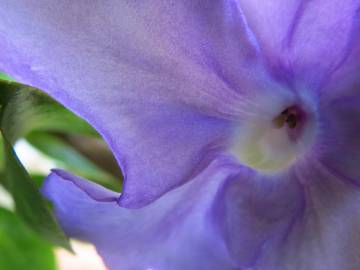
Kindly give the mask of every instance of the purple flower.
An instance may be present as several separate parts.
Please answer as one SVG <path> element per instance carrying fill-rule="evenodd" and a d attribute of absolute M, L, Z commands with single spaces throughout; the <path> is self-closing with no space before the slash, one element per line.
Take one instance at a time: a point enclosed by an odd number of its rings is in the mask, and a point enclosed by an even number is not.
<path fill-rule="evenodd" d="M 360 268 L 360 192 L 360 29 L 359 0 L 277 0 L 271 1 L 249 0 L 179 0 L 87 1 L 5 0 L 0 2 L 0 68 L 20 80 L 42 89 L 90 122 L 103 136 L 111 147 L 125 175 L 124 192 L 120 195 L 63 171 L 55 170 L 47 179 L 42 191 L 54 204 L 59 221 L 68 235 L 93 242 L 110 270 L 197 270 L 201 269 L 228 270 L 354 270 Z"/>

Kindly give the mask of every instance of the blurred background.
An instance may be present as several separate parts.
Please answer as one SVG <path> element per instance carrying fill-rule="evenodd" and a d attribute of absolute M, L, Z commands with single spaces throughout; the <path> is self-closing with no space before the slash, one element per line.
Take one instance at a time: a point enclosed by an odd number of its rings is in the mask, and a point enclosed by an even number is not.
<path fill-rule="evenodd" d="M 65 236 L 51 214 L 51 207 L 41 196 L 38 190 L 43 180 L 49 173 L 52 168 L 61 168 L 100 184 L 115 191 L 121 191 L 122 174 L 111 152 L 99 134 L 84 121 L 50 98 L 37 89 L 19 84 L 0 70 L 0 128 L 1 132 L 0 143 L 0 270 L 105 270 L 103 263 L 92 245 L 73 240 L 69 241 Z M 73 253 L 69 251 L 72 247 Z"/>

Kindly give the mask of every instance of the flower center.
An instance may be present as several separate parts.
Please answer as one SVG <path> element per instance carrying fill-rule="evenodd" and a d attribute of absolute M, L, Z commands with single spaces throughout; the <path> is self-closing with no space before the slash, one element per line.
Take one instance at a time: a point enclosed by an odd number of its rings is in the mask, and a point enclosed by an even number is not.
<path fill-rule="evenodd" d="M 302 119 L 303 114 L 301 110 L 301 109 L 296 106 L 292 106 L 287 108 L 283 111 L 278 116 L 273 119 L 274 126 L 278 128 L 283 128 L 285 124 L 286 125 L 290 128 L 292 129 L 296 128 L 299 123 Z"/>
<path fill-rule="evenodd" d="M 304 110 L 300 105 L 291 105 L 282 110 L 274 116 L 266 116 L 267 121 L 260 121 L 257 123 L 252 123 L 239 130 L 233 150 L 234 153 L 241 163 L 260 170 L 267 171 L 277 171 L 289 167 L 302 154 L 307 150 L 312 143 L 314 137 L 315 123 L 314 118 L 310 112 Z"/>

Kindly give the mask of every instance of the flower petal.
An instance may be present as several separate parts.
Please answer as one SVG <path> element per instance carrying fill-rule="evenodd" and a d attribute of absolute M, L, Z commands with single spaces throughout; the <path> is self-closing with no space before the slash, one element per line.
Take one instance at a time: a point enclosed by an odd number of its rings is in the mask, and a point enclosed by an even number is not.
<path fill-rule="evenodd" d="M 213 153 L 224 145 L 225 137 L 229 135 L 230 125 L 225 121 L 213 117 L 236 118 L 256 112 L 265 115 L 264 108 L 274 108 L 251 102 L 265 91 L 270 98 L 264 96 L 263 100 L 274 100 L 276 87 L 266 82 L 267 76 L 260 64 L 255 41 L 243 19 L 242 12 L 234 1 L 178 1 L 173 0 L 137 1 L 110 1 L 105 4 L 101 1 L 57 1 L 35 0 L 26 2 L 13 0 L 0 2 L 0 68 L 16 78 L 44 90 L 71 109 L 89 121 L 104 137 L 111 147 L 125 175 L 124 192 L 120 200 L 121 204 L 128 207 L 139 207 L 145 205 L 170 189 L 183 183 L 209 162 Z"/>
<path fill-rule="evenodd" d="M 223 189 L 216 209 L 217 215 L 217 223 L 219 227 L 219 234 L 222 236 L 231 255 L 237 263 L 240 269 L 252 269 L 256 264 L 268 251 L 278 239 L 284 237 L 291 227 L 294 220 L 302 213 L 303 205 L 302 190 L 295 177 L 290 173 L 285 173 L 282 175 L 264 175 L 254 171 L 248 170 L 242 170 L 242 172 L 228 181 Z M 253 268 L 258 270 L 265 270 L 267 268 Z"/>
<path fill-rule="evenodd" d="M 317 159 L 311 158 L 309 162 L 299 163 L 289 172 L 279 175 L 264 175 L 244 167 L 240 168 L 224 161 L 214 162 L 194 180 L 168 193 L 153 203 L 141 209 L 130 210 L 119 207 L 116 202 L 116 194 L 106 192 L 95 185 L 60 171 L 56 172 L 49 176 L 43 189 L 44 194 L 55 204 L 56 213 L 65 231 L 72 236 L 93 242 L 111 269 L 222 269 L 293 270 L 307 269 L 312 270 L 328 269 L 332 270 L 343 269 L 356 270 L 360 262 L 357 254 L 360 237 L 358 205 L 360 200 L 359 191 L 335 175 Z"/>
<path fill-rule="evenodd" d="M 360 169 L 359 165 L 360 159 L 360 142 L 359 138 L 360 128 L 360 95 L 354 91 L 348 91 L 344 90 L 344 95 L 335 99 L 331 99 L 324 102 L 320 108 L 319 115 L 319 138 L 315 152 L 319 161 L 341 179 L 356 186 L 360 187 Z"/>
<path fill-rule="evenodd" d="M 243 8 L 250 26 L 258 38 L 259 42 L 269 58 L 270 65 L 275 73 L 284 77 L 283 70 L 288 70 L 285 76 L 292 73 L 297 83 L 301 83 L 308 87 L 315 88 L 322 86 L 329 75 L 338 69 L 348 55 L 349 51 L 356 42 L 354 38 L 358 36 L 359 30 L 359 14 L 360 2 L 356 0 L 318 0 L 314 1 L 300 0 L 281 0 L 264 2 L 260 0 L 240 0 L 240 4 Z"/>
<path fill-rule="evenodd" d="M 304 212 L 295 219 L 285 238 L 280 239 L 267 249 L 268 252 L 258 261 L 255 269 L 268 270 L 289 269 L 330 270 L 334 270 L 343 269 L 354 270 L 358 269 L 360 262 L 359 252 L 360 230 L 359 224 L 360 220 L 359 215 L 360 192 L 333 175 L 320 163 L 315 160 L 309 160 L 312 162 L 297 168 L 298 178 L 304 183 L 305 201 Z"/>
<path fill-rule="evenodd" d="M 309 159 L 308 162 L 297 164 L 294 170 L 282 175 L 263 175 L 249 171 L 247 175 L 243 171 L 240 177 L 234 177 L 222 190 L 223 200 L 218 200 L 217 219 L 221 234 L 231 255 L 237 263 L 240 269 L 273 270 L 281 269 L 286 270 L 331 270 L 346 269 L 353 270 L 358 269 L 360 258 L 358 253 L 360 236 L 359 216 L 360 191 L 332 174 L 328 169 L 315 159 Z"/>
<path fill-rule="evenodd" d="M 235 168 L 226 165 L 219 161 L 213 163 L 194 180 L 180 187 L 169 192 L 151 204 L 140 209 L 128 209 L 120 207 L 116 201 L 117 194 L 106 190 L 97 185 L 78 178 L 63 171 L 55 170 L 47 179 L 42 189 L 43 193 L 54 203 L 56 214 L 66 233 L 73 237 L 79 238 L 94 243 L 110 270 L 127 269 L 181 270 L 218 269 L 231 270 L 236 269 L 221 238 L 217 233 L 214 221 L 218 218 L 212 215 L 212 210 L 215 205 L 218 191 Z"/>
<path fill-rule="evenodd" d="M 329 103 L 333 102 L 337 99 L 344 97 L 355 96 L 359 94 L 360 84 L 359 69 L 360 71 L 360 24 L 358 22 L 358 28 L 353 35 L 352 41 L 348 48 L 346 57 L 344 59 L 342 64 L 338 68 L 332 75 L 330 79 L 327 83 L 322 92 L 324 93 L 323 97 L 324 103 Z M 358 21 L 360 22 L 360 15 L 358 16 Z"/>

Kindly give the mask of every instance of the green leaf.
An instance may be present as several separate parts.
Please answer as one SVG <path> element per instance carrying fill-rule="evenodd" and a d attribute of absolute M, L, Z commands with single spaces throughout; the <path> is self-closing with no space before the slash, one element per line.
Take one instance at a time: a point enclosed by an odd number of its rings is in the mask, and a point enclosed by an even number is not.
<path fill-rule="evenodd" d="M 12 145 L 17 139 L 25 135 L 34 129 L 47 130 L 64 130 L 88 134 L 97 134 L 84 120 L 79 118 L 51 99 L 36 89 L 13 82 L 0 81 L 0 94 L 1 116 L 0 129 L 3 136 L 5 168 L 4 175 L 4 185 L 9 191 L 13 197 L 15 204 L 16 212 L 31 229 L 52 243 L 71 250 L 70 245 L 67 238 L 57 223 L 47 203 L 38 190 L 35 184 L 17 157 Z"/>
<path fill-rule="evenodd" d="M 0 207 L 0 269 L 5 270 L 22 270 L 26 269 L 33 270 L 55 270 L 55 258 L 51 246 L 39 238 L 32 231 L 27 228 L 15 214 Z"/>
<path fill-rule="evenodd" d="M 40 131 L 52 131 L 61 132 L 69 134 L 78 134 L 101 138 L 89 124 L 37 89 L 11 81 L 0 80 L 0 129 L 3 136 L 5 168 L 4 173 L 4 185 L 9 191 L 13 197 L 15 204 L 16 212 L 29 227 L 50 242 L 64 247 L 70 249 L 68 240 L 57 223 L 47 203 L 38 190 L 36 185 L 20 162 L 12 146 L 19 138 L 24 137 L 31 132 L 35 130 Z M 96 176 L 96 178 L 106 180 L 108 176 L 86 160 L 77 155 L 68 148 L 61 150 L 62 145 L 49 138 L 44 138 L 52 147 L 47 150 L 48 154 L 60 156 L 63 155 L 62 159 L 69 164 L 74 162 L 74 172 L 76 163 L 85 168 L 87 174 L 91 174 Z M 33 142 L 45 151 L 45 144 L 33 138 Z"/>
<path fill-rule="evenodd" d="M 114 177 L 110 174 L 100 168 L 69 145 L 65 142 L 59 138 L 54 135 L 48 133 L 40 132 L 32 132 L 26 137 L 27 141 L 31 144 L 36 148 L 48 156 L 60 162 L 62 167 L 76 174 L 85 178 L 90 179 L 103 185 L 114 190 L 120 190 L 120 181 Z"/>
<path fill-rule="evenodd" d="M 4 171 L 4 152 L 3 141 L 0 135 L 0 172 L 2 172 Z M 0 181 L 1 183 L 1 178 Z M 1 173 L 0 174 L 1 176 Z"/>
<path fill-rule="evenodd" d="M 71 250 L 71 248 L 67 238 L 61 230 L 45 200 L 39 192 L 35 184 L 17 157 L 16 154 L 8 140 L 4 136 L 5 166 L 5 185 L 13 197 L 15 202 L 16 212 L 30 228 L 49 241 L 55 244 Z"/>
<path fill-rule="evenodd" d="M 55 101 L 37 89 L 14 82 L 4 81 L 0 81 L 0 102 L 3 106 L 1 128 L 10 142 L 13 143 L 19 138 L 24 136 L 32 130 L 46 130 L 66 132 L 72 134 L 83 134 L 83 135 L 99 137 L 98 133 L 85 121 L 77 116 Z"/>
<path fill-rule="evenodd" d="M 4 73 L 0 72 L 0 79 L 3 80 L 13 81 L 13 79 Z"/>

